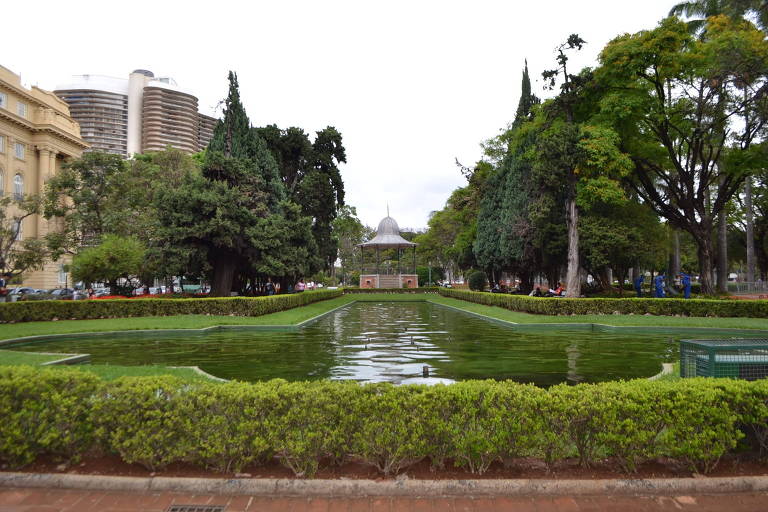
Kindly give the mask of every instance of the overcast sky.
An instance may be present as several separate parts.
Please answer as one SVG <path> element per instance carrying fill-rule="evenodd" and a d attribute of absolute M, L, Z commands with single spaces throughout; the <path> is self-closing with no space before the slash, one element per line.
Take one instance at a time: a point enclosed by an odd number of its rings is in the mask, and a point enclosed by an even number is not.
<path fill-rule="evenodd" d="M 203 113 L 212 113 L 227 91 L 227 71 L 238 72 L 243 102 L 253 125 L 300 126 L 310 133 L 332 124 L 343 134 L 348 163 L 342 167 L 348 204 L 355 206 L 362 221 L 374 227 L 386 213 L 386 204 L 401 227 L 425 228 L 430 211 L 442 208 L 451 191 L 465 182 L 454 163 L 455 157 L 468 166 L 481 157 L 480 142 L 494 135 L 512 119 L 519 99 L 521 72 L 527 57 L 534 91 L 543 97 L 541 71 L 553 66 L 556 46 L 574 32 L 589 42 L 573 61 L 573 69 L 595 64 L 600 49 L 616 35 L 654 27 L 675 2 L 667 0 L 554 0 L 534 2 L 496 1 L 267 1 L 263 2 L 138 0 L 124 2 L 37 0 L 34 14 L 22 23 L 4 23 L 3 39 L 9 42 L 0 63 L 20 75 L 25 84 L 52 90 L 75 74 L 101 74 L 125 78 L 136 68 L 152 70 L 156 76 L 170 76 L 197 96 Z"/>

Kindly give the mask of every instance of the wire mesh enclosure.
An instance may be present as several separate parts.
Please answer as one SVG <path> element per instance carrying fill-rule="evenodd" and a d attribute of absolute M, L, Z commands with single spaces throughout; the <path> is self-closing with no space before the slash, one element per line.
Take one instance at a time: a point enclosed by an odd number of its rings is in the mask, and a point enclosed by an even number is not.
<path fill-rule="evenodd" d="M 725 377 L 749 380 L 753 380 L 768 377 L 768 339 L 721 339 L 717 340 L 680 340 L 680 370 L 682 378 L 697 377 Z"/>

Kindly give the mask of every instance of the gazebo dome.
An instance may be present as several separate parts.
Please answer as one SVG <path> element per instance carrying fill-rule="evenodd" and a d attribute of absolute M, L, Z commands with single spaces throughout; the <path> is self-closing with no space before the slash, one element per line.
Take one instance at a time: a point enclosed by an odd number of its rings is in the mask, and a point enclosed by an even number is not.
<path fill-rule="evenodd" d="M 381 247 L 411 247 L 417 244 L 408 241 L 401 237 L 398 224 L 394 218 L 387 216 L 380 221 L 376 235 L 373 239 L 360 245 L 362 247 L 378 246 Z"/>

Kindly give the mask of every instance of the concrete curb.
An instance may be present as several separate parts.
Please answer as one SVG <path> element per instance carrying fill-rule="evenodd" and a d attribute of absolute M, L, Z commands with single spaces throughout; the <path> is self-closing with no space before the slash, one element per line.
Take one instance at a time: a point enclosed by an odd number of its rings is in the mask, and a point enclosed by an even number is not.
<path fill-rule="evenodd" d="M 198 494 L 279 496 L 353 497 L 376 496 L 444 497 L 449 496 L 531 496 L 536 495 L 559 496 L 616 495 L 672 495 L 762 492 L 768 491 L 768 476 L 661 479 L 571 480 L 506 479 L 498 480 L 417 480 L 413 479 L 371 480 L 338 479 L 332 480 L 274 479 L 235 479 L 103 476 L 62 474 L 12 473 L 0 473 L 0 487 L 43 488 L 131 492 L 180 492 Z"/>

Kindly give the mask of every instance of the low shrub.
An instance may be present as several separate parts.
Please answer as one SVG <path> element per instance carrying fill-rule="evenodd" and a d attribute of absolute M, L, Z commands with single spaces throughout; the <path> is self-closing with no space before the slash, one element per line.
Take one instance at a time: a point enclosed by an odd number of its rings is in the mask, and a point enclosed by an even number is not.
<path fill-rule="evenodd" d="M 170 377 L 132 377 L 106 383 L 88 373 L 67 369 L 0 368 L 0 413 L 4 421 L 0 434 L 0 463 L 19 468 L 43 455 L 71 459 L 96 450 L 118 454 L 123 460 L 156 471 L 172 463 L 187 462 L 222 472 L 237 472 L 249 465 L 262 464 L 274 457 L 300 477 L 312 477 L 322 464 L 338 464 L 352 459 L 375 467 L 384 474 L 394 474 L 427 457 L 436 468 L 451 462 L 481 475 L 495 462 L 536 455 L 551 463 L 576 456 L 584 466 L 611 456 L 630 474 L 644 461 L 658 457 L 673 458 L 696 472 L 711 472 L 723 455 L 750 447 L 740 443 L 746 433 L 764 442 L 768 408 L 768 381 L 751 382 L 721 379 L 694 379 L 672 382 L 642 380 L 571 386 L 559 385 L 547 390 L 511 382 L 475 381 L 433 386 L 320 382 L 190 383 Z M 756 441 L 751 447 L 756 455 L 765 446 Z"/>
<path fill-rule="evenodd" d="M 477 291 L 482 291 L 485 289 L 486 281 L 486 277 L 485 273 L 479 270 L 475 270 L 470 273 L 467 280 L 470 290 Z"/>
<path fill-rule="evenodd" d="M 0 459 L 12 467 L 20 467 L 32 462 L 38 455 L 51 455 L 64 460 L 75 460 L 94 445 L 94 418 L 90 410 L 91 400 L 100 385 L 99 379 L 94 375 L 57 369 L 43 371 L 27 366 L 0 367 Z"/>
<path fill-rule="evenodd" d="M 515 311 L 546 315 L 632 314 L 640 315 L 645 314 L 675 316 L 768 318 L 768 301 L 762 300 L 668 299 L 636 298 L 549 298 L 479 292 L 440 288 L 439 293 L 444 296 L 490 306 L 496 306 Z"/>
<path fill-rule="evenodd" d="M 5 303 L 0 304 L 0 323 L 80 319 L 183 315 L 190 314 L 246 316 L 258 316 L 290 309 L 319 301 L 341 296 L 343 292 L 339 290 L 324 290 L 301 293 L 260 297 L 244 297 L 180 299 L 141 298 L 113 300 L 60 300 Z"/>

